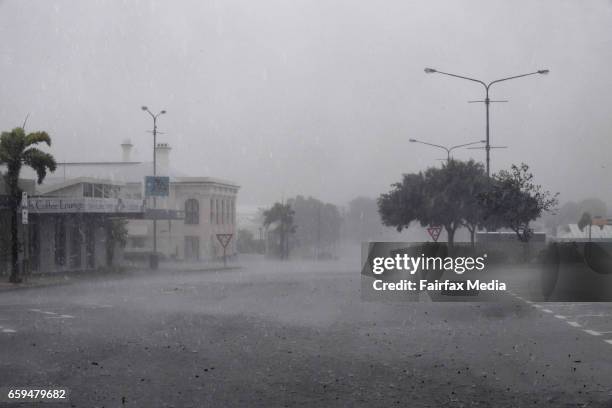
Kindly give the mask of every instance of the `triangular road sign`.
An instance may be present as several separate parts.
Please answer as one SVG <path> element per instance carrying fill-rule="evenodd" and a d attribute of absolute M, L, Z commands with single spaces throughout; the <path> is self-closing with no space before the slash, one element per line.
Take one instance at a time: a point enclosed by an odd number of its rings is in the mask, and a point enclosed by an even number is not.
<path fill-rule="evenodd" d="M 442 227 L 438 226 L 427 227 L 427 231 L 435 243 L 438 239 L 442 229 Z"/>
<path fill-rule="evenodd" d="M 225 249 L 229 243 L 230 242 L 233 235 L 234 234 L 216 234 L 216 236 L 218 240 Z"/>

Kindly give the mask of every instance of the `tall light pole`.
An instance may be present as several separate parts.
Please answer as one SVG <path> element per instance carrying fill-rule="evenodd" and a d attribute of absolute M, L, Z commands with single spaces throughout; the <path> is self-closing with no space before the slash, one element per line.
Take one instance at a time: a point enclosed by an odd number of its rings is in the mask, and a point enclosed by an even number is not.
<path fill-rule="evenodd" d="M 156 150 L 157 122 L 157 118 L 161 115 L 165 114 L 166 110 L 162 110 L 156 114 L 154 114 L 149 110 L 147 106 L 142 106 L 141 109 L 146 112 L 152 117 L 153 121 L 153 131 L 152 129 L 153 137 L 153 176 L 156 177 Z M 155 212 L 153 212 L 153 252 L 150 257 L 150 267 L 154 270 L 158 268 L 157 245 L 157 221 Z M 153 208 L 156 209 L 156 195 L 153 195 Z"/>
<path fill-rule="evenodd" d="M 416 143 L 424 144 L 430 146 L 442 149 L 446 151 L 447 153 L 447 163 L 450 162 L 450 155 L 452 151 L 458 148 L 469 146 L 487 142 L 484 140 L 476 141 L 449 147 L 422 141 L 413 138 L 409 138 L 409 142 Z"/>
<path fill-rule="evenodd" d="M 425 68 L 424 70 L 426 74 L 436 73 L 480 83 L 485 89 L 485 97 L 484 101 L 478 101 L 485 103 L 486 111 L 486 143 L 485 147 L 486 153 L 486 166 L 487 176 L 490 176 L 490 135 L 489 112 L 489 106 L 491 102 L 496 102 L 489 99 L 489 92 L 490 88 L 493 84 L 513 79 L 539 74 L 549 74 L 549 69 L 543 69 L 533 72 L 499 79 L 486 83 L 480 80 L 450 73 L 444 72 L 431 68 Z"/>

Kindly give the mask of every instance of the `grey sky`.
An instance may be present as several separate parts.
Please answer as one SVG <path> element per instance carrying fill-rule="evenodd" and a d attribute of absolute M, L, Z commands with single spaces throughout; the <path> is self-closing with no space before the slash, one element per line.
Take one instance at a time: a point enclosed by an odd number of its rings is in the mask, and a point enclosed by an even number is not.
<path fill-rule="evenodd" d="M 185 173 L 233 179 L 243 186 L 240 199 L 243 204 L 262 204 L 300 193 L 342 204 L 357 195 L 377 196 L 405 172 L 415 171 L 436 164 L 442 153 L 407 141 L 411 137 L 443 144 L 457 144 L 484 138 L 484 106 L 465 102 L 483 97 L 477 84 L 422 72 L 425 66 L 489 80 L 548 67 L 552 74 L 506 82 L 493 89 L 493 97 L 511 102 L 492 106 L 492 144 L 511 148 L 492 152 L 492 170 L 522 161 L 530 164 L 539 182 L 567 198 L 601 197 L 610 202 L 612 103 L 612 3 L 608 1 L 359 1 L 307 0 L 153 1 L 9 1 L 0 2 L 0 128 L 6 129 L 19 125 L 29 112 L 28 130 L 49 130 L 54 142 L 53 151 L 58 160 L 120 160 L 120 142 L 128 136 L 136 144 L 136 159 L 149 160 L 151 153 L 150 118 L 139 110 L 142 104 L 169 111 L 160 121 L 161 141 L 172 144 L 172 165 Z M 455 157 L 484 159 L 484 151 L 462 150 Z"/>

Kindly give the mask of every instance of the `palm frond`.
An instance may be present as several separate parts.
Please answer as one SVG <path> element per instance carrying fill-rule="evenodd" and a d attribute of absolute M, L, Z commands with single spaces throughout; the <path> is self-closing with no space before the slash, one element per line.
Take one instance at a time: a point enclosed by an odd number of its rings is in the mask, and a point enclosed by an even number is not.
<path fill-rule="evenodd" d="M 40 131 L 38 132 L 34 132 L 30 133 L 26 136 L 25 137 L 25 147 L 40 143 L 44 143 L 48 145 L 49 146 L 51 146 L 51 139 L 49 135 L 45 132 L 44 131 Z"/>
<path fill-rule="evenodd" d="M 54 172 L 57 166 L 55 160 L 51 154 L 42 151 L 36 148 L 30 148 L 23 152 L 22 159 L 23 163 L 28 166 L 32 168 L 36 171 L 38 178 L 38 183 L 41 184 L 47 174 L 47 170 Z"/>

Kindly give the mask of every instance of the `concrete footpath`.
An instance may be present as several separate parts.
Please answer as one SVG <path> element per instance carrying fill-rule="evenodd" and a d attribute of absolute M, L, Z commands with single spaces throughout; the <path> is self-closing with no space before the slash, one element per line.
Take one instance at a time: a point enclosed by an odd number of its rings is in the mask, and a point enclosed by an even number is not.
<path fill-rule="evenodd" d="M 44 274 L 35 274 L 25 277 L 21 283 L 16 284 L 8 282 L 8 275 L 0 275 L 0 292 L 16 290 L 60 285 L 64 285 L 87 280 L 94 280 L 115 279 L 125 277 L 131 277 L 148 276 L 190 272 L 209 272 L 240 269 L 242 267 L 238 264 L 228 262 L 226 266 L 222 263 L 190 263 L 170 262 L 168 263 L 161 263 L 158 270 L 153 271 L 144 265 L 138 265 L 134 264 L 121 266 L 116 269 L 112 270 L 80 271 L 67 272 Z"/>

